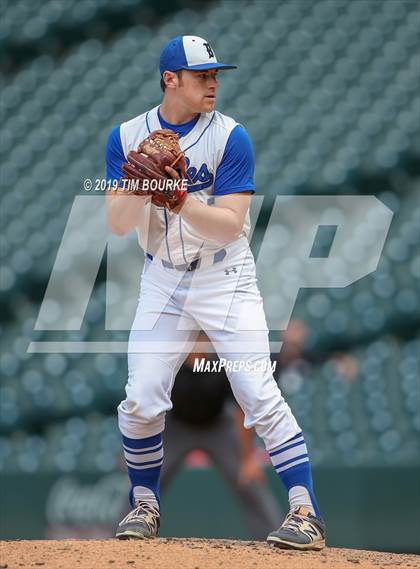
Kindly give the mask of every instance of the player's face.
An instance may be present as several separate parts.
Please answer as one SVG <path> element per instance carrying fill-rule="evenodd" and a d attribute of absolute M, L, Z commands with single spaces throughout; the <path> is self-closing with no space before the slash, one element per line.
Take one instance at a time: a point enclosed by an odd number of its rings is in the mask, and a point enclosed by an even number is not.
<path fill-rule="evenodd" d="M 178 93 L 186 107 L 195 113 L 210 112 L 214 109 L 216 101 L 216 95 L 218 87 L 217 74 L 217 70 L 194 71 L 184 70 L 183 71 L 178 84 Z"/>

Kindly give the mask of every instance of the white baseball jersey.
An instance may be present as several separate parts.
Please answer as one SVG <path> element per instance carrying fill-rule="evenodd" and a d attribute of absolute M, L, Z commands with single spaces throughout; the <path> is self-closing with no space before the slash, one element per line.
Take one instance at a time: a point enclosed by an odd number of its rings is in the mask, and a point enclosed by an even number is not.
<path fill-rule="evenodd" d="M 214 254 L 223 248 L 226 242 L 206 239 L 179 216 L 162 207 L 156 207 L 148 198 L 137 227 L 139 243 L 145 252 L 162 259 L 174 265 L 188 264 L 196 258 Z M 181 149 L 185 153 L 190 181 L 188 191 L 193 198 L 210 205 L 215 201 L 213 195 L 216 172 L 222 160 L 227 142 L 232 131 L 238 124 L 235 120 L 215 111 L 210 113 L 202 113 L 192 130 L 180 140 Z M 125 156 L 132 150 L 136 150 L 141 142 L 154 130 L 162 128 L 158 114 L 158 106 L 151 110 L 121 124 L 120 130 L 121 144 Z M 250 221 L 248 210 L 242 232 L 239 237 L 249 235 Z"/>

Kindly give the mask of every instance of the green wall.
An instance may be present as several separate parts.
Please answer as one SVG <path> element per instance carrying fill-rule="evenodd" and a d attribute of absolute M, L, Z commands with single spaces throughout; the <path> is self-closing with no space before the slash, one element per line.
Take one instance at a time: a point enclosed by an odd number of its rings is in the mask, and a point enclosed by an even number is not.
<path fill-rule="evenodd" d="M 419 470 L 412 468 L 372 468 L 358 469 L 350 468 L 318 468 L 314 470 L 315 485 L 319 502 L 327 524 L 329 546 L 403 552 L 420 552 L 420 495 Z M 94 527 L 95 536 L 110 537 L 126 506 L 127 479 L 123 472 L 102 475 L 90 473 L 64 476 L 11 474 L 2 476 L 1 493 L 1 515 L 0 538 L 5 539 L 36 539 L 48 537 L 91 537 Z M 163 517 L 160 535 L 184 537 L 192 536 L 249 539 L 239 508 L 225 483 L 213 469 L 184 469 L 179 472 L 162 498 Z M 269 484 L 283 509 L 287 510 L 286 495 L 275 473 L 267 469 Z"/>

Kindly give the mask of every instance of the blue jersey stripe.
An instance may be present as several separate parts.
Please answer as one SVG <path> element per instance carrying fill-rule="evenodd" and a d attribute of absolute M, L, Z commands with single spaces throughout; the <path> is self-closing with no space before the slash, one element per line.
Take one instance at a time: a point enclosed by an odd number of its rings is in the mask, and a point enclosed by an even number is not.
<path fill-rule="evenodd" d="M 196 141 L 182 151 L 185 153 L 191 148 L 198 143 L 206 131 L 210 126 L 215 116 L 215 113 L 213 113 L 213 115 L 208 124 L 203 130 L 202 132 Z"/>
<path fill-rule="evenodd" d="M 179 217 L 179 230 L 181 243 L 182 251 L 183 258 L 186 264 L 188 264 L 188 261 L 185 255 L 185 250 L 184 241 L 182 233 L 182 221 L 180 215 Z"/>
<path fill-rule="evenodd" d="M 168 219 L 167 212 L 166 208 L 164 208 L 165 228 L 165 239 L 168 257 L 170 263 L 172 264 L 172 261 L 170 253 L 168 238 L 168 227 L 169 227 L 168 223 Z"/>
<path fill-rule="evenodd" d="M 150 111 L 148 111 L 145 118 L 146 122 L 146 126 L 148 130 L 149 135 L 151 132 L 151 131 L 148 118 L 149 116 Z"/>

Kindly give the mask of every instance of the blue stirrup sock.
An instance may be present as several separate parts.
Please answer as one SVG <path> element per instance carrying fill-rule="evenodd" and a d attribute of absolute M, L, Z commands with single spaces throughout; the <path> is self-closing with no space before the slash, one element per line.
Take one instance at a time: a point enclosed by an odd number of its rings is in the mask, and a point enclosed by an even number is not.
<path fill-rule="evenodd" d="M 123 442 L 124 454 L 127 465 L 129 478 L 131 483 L 131 488 L 129 497 L 131 505 L 134 507 L 136 501 L 141 500 L 150 503 L 160 508 L 160 489 L 159 485 L 161 468 L 163 461 L 163 451 L 162 432 L 151 437 L 140 439 L 134 439 L 123 436 Z"/>
<path fill-rule="evenodd" d="M 297 506 L 305 506 L 320 519 L 321 517 L 314 493 L 311 468 L 306 445 L 302 432 L 300 432 L 288 441 L 271 450 L 269 454 L 274 467 L 280 478 L 288 491 L 290 507 L 292 509 Z"/>

